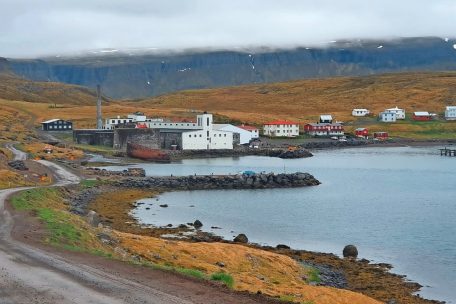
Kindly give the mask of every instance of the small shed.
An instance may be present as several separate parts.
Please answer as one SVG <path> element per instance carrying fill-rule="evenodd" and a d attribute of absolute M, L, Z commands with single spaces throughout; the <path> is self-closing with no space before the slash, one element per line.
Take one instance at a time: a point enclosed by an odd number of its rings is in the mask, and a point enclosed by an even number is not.
<path fill-rule="evenodd" d="M 358 117 L 362 117 L 366 116 L 370 114 L 370 111 L 366 109 L 353 109 L 352 112 L 352 116 Z"/>
<path fill-rule="evenodd" d="M 44 121 L 40 124 L 42 124 L 42 130 L 45 131 L 66 131 L 73 130 L 73 125 L 71 121 L 68 121 L 60 119 L 53 119 L 45 121 Z"/>
<path fill-rule="evenodd" d="M 414 112 L 413 116 L 413 120 L 418 121 L 427 121 L 431 120 L 433 115 L 431 113 L 427 112 L 420 111 L 422 112 Z"/>
<path fill-rule="evenodd" d="M 390 137 L 389 136 L 388 134 L 389 133 L 381 131 L 383 132 L 374 132 L 373 137 L 374 135 L 374 139 L 381 140 L 386 140 Z"/>
<path fill-rule="evenodd" d="M 368 129 L 366 128 L 359 128 L 355 129 L 355 135 L 356 137 L 367 138 L 369 134 Z"/>
<path fill-rule="evenodd" d="M 333 120 L 332 115 L 326 114 L 322 115 L 320 115 L 320 118 L 319 123 L 327 123 L 332 124 Z"/>

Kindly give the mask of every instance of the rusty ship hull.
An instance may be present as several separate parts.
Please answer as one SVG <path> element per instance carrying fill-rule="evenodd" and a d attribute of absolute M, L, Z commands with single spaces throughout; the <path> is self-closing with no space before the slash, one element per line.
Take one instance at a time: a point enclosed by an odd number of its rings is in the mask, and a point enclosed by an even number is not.
<path fill-rule="evenodd" d="M 160 149 L 150 148 L 139 144 L 129 143 L 127 145 L 127 155 L 130 157 L 149 161 L 162 162 L 170 162 L 170 155 L 165 151 Z"/>

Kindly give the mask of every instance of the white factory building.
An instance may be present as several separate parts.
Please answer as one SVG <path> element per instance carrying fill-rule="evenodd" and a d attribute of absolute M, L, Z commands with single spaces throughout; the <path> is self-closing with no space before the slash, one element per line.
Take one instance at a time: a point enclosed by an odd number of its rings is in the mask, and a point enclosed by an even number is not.
<path fill-rule="evenodd" d="M 214 130 L 220 131 L 224 131 L 228 132 L 237 133 L 239 134 L 239 144 L 243 145 L 244 144 L 249 144 L 252 139 L 253 139 L 254 134 L 242 128 L 229 124 L 214 124 L 213 126 Z"/>
<path fill-rule="evenodd" d="M 160 118 L 147 118 L 143 113 L 139 112 L 135 112 L 135 113 L 127 115 L 127 117 L 124 117 L 118 116 L 114 118 L 109 118 L 105 119 L 105 123 L 103 127 L 103 129 L 110 130 L 112 130 L 121 125 L 136 123 L 163 123 L 164 120 Z"/>
<path fill-rule="evenodd" d="M 205 113 L 197 116 L 197 125 L 198 129 L 193 131 L 191 130 L 182 132 L 182 150 L 200 150 L 223 149 L 233 149 L 233 132 L 218 130 L 215 129 L 213 123 L 213 118 L 212 114 Z"/>

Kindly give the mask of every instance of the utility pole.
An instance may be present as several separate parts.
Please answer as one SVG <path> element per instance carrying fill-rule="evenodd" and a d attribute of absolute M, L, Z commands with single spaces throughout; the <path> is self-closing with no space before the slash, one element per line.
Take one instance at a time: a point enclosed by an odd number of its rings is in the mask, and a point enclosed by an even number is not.
<path fill-rule="evenodd" d="M 97 86 L 97 126 L 96 128 L 98 129 L 102 129 L 103 125 L 102 120 L 101 103 L 101 88 L 99 84 Z"/>

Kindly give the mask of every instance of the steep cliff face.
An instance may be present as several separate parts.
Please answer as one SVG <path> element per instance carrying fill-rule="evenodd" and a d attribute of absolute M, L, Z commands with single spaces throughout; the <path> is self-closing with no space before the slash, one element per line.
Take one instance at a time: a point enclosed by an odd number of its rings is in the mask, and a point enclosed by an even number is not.
<path fill-rule="evenodd" d="M 388 72 L 430 70 L 456 70 L 456 52 L 454 40 L 437 38 L 410 38 L 391 41 L 347 41 L 334 43 L 328 48 L 300 48 L 288 50 L 224 51 L 194 51 L 185 53 L 149 54 L 130 54 L 122 51 L 70 58 L 48 58 L 36 60 L 10 60 L 11 67 L 16 74 L 32 80 L 65 82 L 94 88 L 98 84 L 102 85 L 104 94 L 114 98 L 138 98 L 158 95 L 179 90 L 208 88 L 246 84 L 283 81 L 297 79 L 337 76 L 365 75 Z"/>

